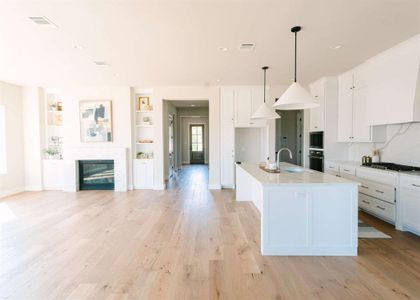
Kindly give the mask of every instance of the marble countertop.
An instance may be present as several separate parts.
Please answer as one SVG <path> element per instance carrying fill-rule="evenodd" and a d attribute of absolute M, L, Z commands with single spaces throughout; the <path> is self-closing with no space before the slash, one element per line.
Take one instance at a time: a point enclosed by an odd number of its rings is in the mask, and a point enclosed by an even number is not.
<path fill-rule="evenodd" d="M 241 164 L 237 164 L 237 167 L 241 168 L 253 177 L 263 185 L 288 185 L 292 184 L 305 185 L 312 185 L 316 184 L 325 185 L 350 185 L 348 184 L 356 185 L 360 185 L 360 183 L 320 172 L 303 168 L 302 167 L 287 163 L 281 163 L 280 166 L 281 173 L 268 173 L 260 168 L 259 164 L 242 162 Z M 284 170 L 288 168 L 297 168 L 304 169 L 304 171 L 299 173 L 291 173 Z"/>

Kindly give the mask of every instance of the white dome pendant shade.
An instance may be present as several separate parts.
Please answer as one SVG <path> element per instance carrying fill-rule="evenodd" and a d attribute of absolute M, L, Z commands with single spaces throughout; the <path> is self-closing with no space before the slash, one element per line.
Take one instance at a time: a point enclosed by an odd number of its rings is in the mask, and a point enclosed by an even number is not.
<path fill-rule="evenodd" d="M 319 106 L 319 103 L 315 102 L 315 99 L 311 96 L 307 90 L 298 83 L 296 78 L 297 68 L 297 34 L 301 29 L 300 25 L 295 27 L 291 28 L 291 32 L 293 32 L 295 36 L 295 51 L 294 74 L 294 81 L 292 84 L 274 104 L 273 107 L 280 110 L 297 110 L 314 108 Z"/>
<path fill-rule="evenodd" d="M 266 66 L 262 67 L 262 68 L 264 72 L 264 101 L 254 113 L 252 114 L 251 119 L 258 120 L 264 120 L 275 119 L 280 118 L 280 117 L 272 107 L 266 103 L 266 70 L 269 68 Z"/>

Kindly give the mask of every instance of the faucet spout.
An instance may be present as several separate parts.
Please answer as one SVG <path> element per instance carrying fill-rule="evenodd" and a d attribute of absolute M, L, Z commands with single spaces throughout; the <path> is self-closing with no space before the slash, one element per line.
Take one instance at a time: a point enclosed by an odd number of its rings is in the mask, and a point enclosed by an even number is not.
<path fill-rule="evenodd" d="M 280 156 L 281 152 L 285 150 L 286 151 L 288 151 L 290 159 L 294 158 L 293 157 L 291 150 L 288 148 L 282 148 L 278 150 L 276 160 L 276 164 L 278 169 L 280 169 Z"/>

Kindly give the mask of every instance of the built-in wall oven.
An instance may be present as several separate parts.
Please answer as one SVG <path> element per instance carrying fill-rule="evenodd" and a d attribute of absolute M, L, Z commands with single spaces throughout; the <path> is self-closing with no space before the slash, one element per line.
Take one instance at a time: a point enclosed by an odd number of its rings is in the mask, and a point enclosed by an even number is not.
<path fill-rule="evenodd" d="M 310 169 L 322 172 L 324 172 L 324 156 L 323 151 L 319 150 L 310 150 L 309 153 L 309 165 Z"/>
<path fill-rule="evenodd" d="M 319 132 L 310 132 L 309 135 L 310 139 L 309 148 L 319 149 L 323 149 L 324 145 L 324 133 L 321 131 L 317 131 Z"/>

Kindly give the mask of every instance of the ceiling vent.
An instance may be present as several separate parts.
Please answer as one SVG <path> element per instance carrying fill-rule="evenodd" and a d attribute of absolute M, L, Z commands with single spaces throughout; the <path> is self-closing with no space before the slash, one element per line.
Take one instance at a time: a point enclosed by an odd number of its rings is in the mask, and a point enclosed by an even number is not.
<path fill-rule="evenodd" d="M 255 48 L 255 44 L 253 43 L 243 43 L 239 46 L 239 50 L 246 51 L 253 51 Z"/>
<path fill-rule="evenodd" d="M 33 16 L 28 18 L 36 24 L 43 27 L 51 27 L 55 28 L 59 27 L 47 18 L 43 16 Z"/>
<path fill-rule="evenodd" d="M 108 63 L 104 61 L 94 61 L 94 63 L 98 66 L 108 66 Z"/>

